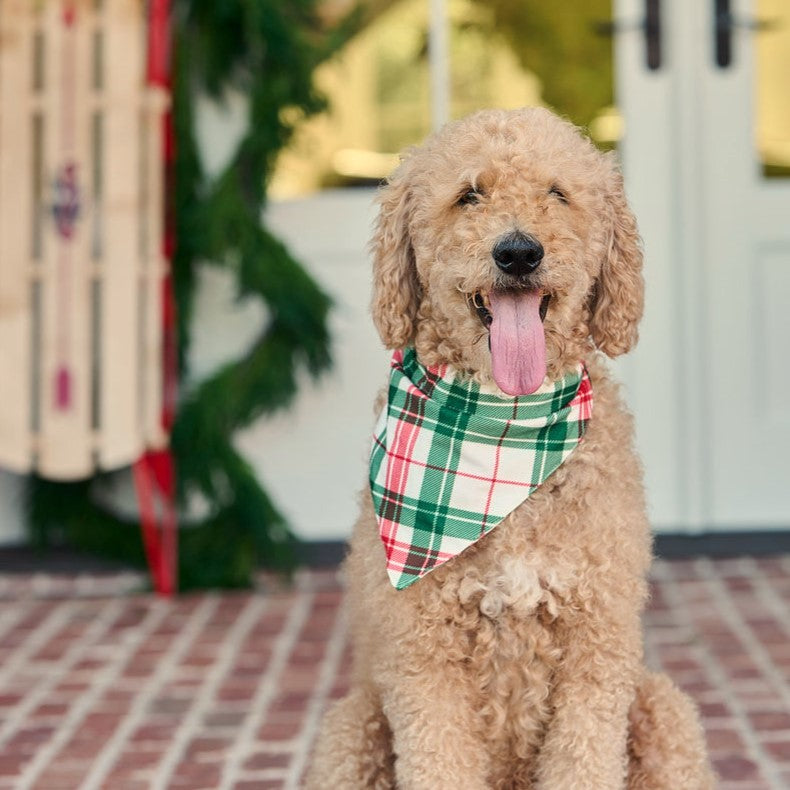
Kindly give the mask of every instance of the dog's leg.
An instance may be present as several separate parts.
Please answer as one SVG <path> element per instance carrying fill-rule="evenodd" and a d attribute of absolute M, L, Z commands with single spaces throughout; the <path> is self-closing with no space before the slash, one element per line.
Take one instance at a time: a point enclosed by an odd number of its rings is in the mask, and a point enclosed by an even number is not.
<path fill-rule="evenodd" d="M 336 702 L 325 715 L 315 748 L 312 765 L 307 777 L 305 790 L 356 790 L 392 790 L 395 786 L 394 779 L 391 735 L 377 698 L 371 690 L 360 687 L 354 689 L 344 698 Z"/>
<path fill-rule="evenodd" d="M 703 732 L 694 706 L 687 696 L 678 690 L 667 676 L 646 672 L 639 685 L 629 713 L 630 729 L 628 747 L 629 759 L 628 790 L 663 790 L 667 788 L 682 788 L 686 790 L 712 790 L 715 780 L 707 758 Z"/>
<path fill-rule="evenodd" d="M 382 698 L 384 710 L 392 730 L 397 787 L 409 790 L 487 790 L 488 761 L 476 722 L 475 711 L 467 698 L 462 673 L 455 673 L 441 657 L 441 651 L 435 650 L 431 655 L 401 655 L 396 669 L 382 686 L 387 692 Z"/>
<path fill-rule="evenodd" d="M 568 615 L 574 622 L 559 623 L 563 634 L 564 654 L 555 676 L 555 688 L 551 700 L 554 711 L 537 763 L 536 790 L 622 790 L 626 786 L 628 713 L 641 663 L 641 629 L 637 612 L 618 612 L 610 596 L 606 596 L 606 603 L 596 602 L 581 616 Z"/>

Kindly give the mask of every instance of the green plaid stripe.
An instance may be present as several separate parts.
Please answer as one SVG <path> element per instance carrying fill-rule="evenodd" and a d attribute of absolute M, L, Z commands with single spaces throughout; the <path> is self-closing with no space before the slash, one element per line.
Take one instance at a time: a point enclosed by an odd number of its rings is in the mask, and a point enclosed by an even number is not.
<path fill-rule="evenodd" d="M 377 423 L 370 460 L 371 491 L 388 560 L 388 572 L 393 585 L 401 589 L 453 557 L 487 533 L 532 493 L 570 454 L 582 438 L 592 409 L 592 392 L 586 370 L 580 365 L 577 371 L 529 396 L 510 398 L 482 390 L 477 383 L 460 379 L 446 368 L 426 368 L 419 363 L 413 348 L 393 354 L 387 404 Z"/>

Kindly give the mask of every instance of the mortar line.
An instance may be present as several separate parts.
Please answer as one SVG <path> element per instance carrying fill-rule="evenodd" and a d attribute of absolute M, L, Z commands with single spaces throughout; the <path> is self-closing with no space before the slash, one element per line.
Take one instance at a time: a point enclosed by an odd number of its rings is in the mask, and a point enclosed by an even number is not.
<path fill-rule="evenodd" d="M 80 784 L 80 790 L 94 790 L 99 787 L 114 765 L 123 748 L 128 743 L 128 737 L 132 730 L 145 715 L 152 700 L 177 661 L 203 627 L 218 605 L 218 598 L 214 595 L 207 595 L 190 615 L 187 622 L 169 645 L 167 651 L 141 689 L 135 695 L 133 703 L 107 743 L 103 746 L 87 775 Z M 168 613 L 174 610 L 173 604 L 169 604 Z M 131 658 L 130 654 L 125 656 L 127 662 Z"/>
<path fill-rule="evenodd" d="M 5 638 L 13 628 L 17 626 L 30 611 L 31 607 L 31 603 L 26 601 L 18 601 L 14 607 L 2 605 L 0 612 L 0 639 Z"/>
<path fill-rule="evenodd" d="M 25 640 L 25 646 L 14 652 L 13 657 L 0 666 L 0 685 L 4 684 L 11 677 L 51 638 L 57 630 L 65 624 L 73 609 L 77 606 L 76 602 L 70 601 L 63 604 L 56 604 L 43 621 L 35 626 L 34 632 Z"/>
<path fill-rule="evenodd" d="M 788 614 L 786 606 L 777 595 L 773 587 L 760 574 L 759 569 L 752 558 L 744 558 L 748 575 L 763 606 L 772 614 L 783 633 L 788 637 L 788 644 L 790 644 L 790 626 L 786 621 Z M 779 690 L 784 701 L 784 709 L 790 712 L 790 688 L 784 675 L 776 666 L 770 655 L 761 645 L 765 660 L 767 670 L 764 674 L 768 676 Z"/>
<path fill-rule="evenodd" d="M 761 646 L 753 639 L 750 631 L 741 618 L 727 588 L 722 582 L 710 558 L 701 558 L 695 561 L 696 567 L 702 570 L 703 580 L 713 597 L 719 615 L 737 636 L 758 666 L 762 674 L 770 675 L 772 668 L 772 662 L 766 659 L 766 655 Z M 764 777 L 775 790 L 784 790 L 785 785 L 779 773 L 776 763 L 764 749 L 761 742 L 753 729 L 745 707 L 737 695 L 729 694 L 727 698 L 730 705 L 735 711 L 741 727 L 741 734 Z M 725 671 L 719 670 L 721 680 L 717 683 L 723 690 L 732 684 Z"/>
<path fill-rule="evenodd" d="M 124 666 L 128 658 L 128 650 L 120 650 L 115 658 L 109 662 L 98 675 L 98 680 L 83 694 L 79 697 L 66 716 L 59 722 L 54 737 L 37 752 L 20 776 L 20 787 L 30 788 L 76 730 L 80 722 L 95 704 L 97 699 L 106 689 L 114 679 L 120 667 Z M 157 600 L 147 614 L 147 624 L 141 626 L 135 637 L 138 642 L 148 634 L 161 621 L 166 611 L 166 606 Z M 122 605 L 127 602 L 122 599 L 114 599 L 114 609 L 123 609 Z M 110 621 L 104 623 L 105 630 L 111 626 L 115 619 L 114 616 Z"/>
<path fill-rule="evenodd" d="M 733 603 L 726 612 L 727 618 L 732 624 L 732 628 L 739 636 L 747 647 L 759 669 L 762 677 L 766 677 L 773 681 L 776 687 L 776 692 L 783 700 L 785 710 L 790 710 L 790 692 L 781 673 L 777 671 L 774 663 L 757 636 L 742 616 L 737 606 Z M 716 575 L 710 559 L 703 560 L 710 565 L 711 574 L 715 576 L 711 580 L 715 585 L 724 598 L 731 597 L 729 591 Z M 749 574 L 750 581 L 759 587 L 761 581 L 756 577 Z M 764 595 L 759 596 L 768 609 L 770 607 Z M 748 569 L 745 570 L 748 575 Z"/>
<path fill-rule="evenodd" d="M 62 656 L 55 661 L 54 665 L 36 685 L 18 704 L 8 711 L 8 718 L 0 727 L 0 746 L 17 730 L 19 725 L 36 705 L 40 703 L 72 668 L 75 662 L 79 659 L 98 636 L 117 615 L 121 603 L 116 600 L 110 600 L 103 604 L 81 636 L 71 644 Z"/>
<path fill-rule="evenodd" d="M 157 767 L 155 775 L 151 781 L 150 790 L 165 790 L 189 740 L 194 734 L 200 724 L 204 715 L 215 698 L 216 692 L 220 684 L 226 677 L 234 660 L 238 655 L 239 649 L 261 615 L 267 609 L 267 601 L 262 596 L 252 594 L 234 623 L 224 635 L 223 644 L 226 648 L 223 652 L 220 660 L 216 661 L 202 683 L 197 696 L 174 735 L 167 751 Z"/>
<path fill-rule="evenodd" d="M 729 685 L 729 680 L 727 675 L 719 664 L 718 660 L 710 651 L 704 639 L 698 639 L 689 646 L 698 657 L 701 665 L 705 669 L 716 688 L 721 691 L 725 691 Z M 760 749 L 747 718 L 745 710 L 741 702 L 735 698 L 731 700 L 734 714 L 734 723 L 739 735 L 743 740 L 752 756 L 759 765 L 761 761 L 759 757 Z M 694 634 L 699 632 L 684 606 L 676 586 L 678 582 L 668 573 L 663 590 L 667 602 L 679 620 L 691 628 Z M 781 787 L 772 787 L 772 790 L 781 790 Z"/>
<path fill-rule="evenodd" d="M 256 733 L 277 691 L 277 680 L 286 666 L 288 658 L 306 620 L 315 596 L 313 592 L 298 592 L 296 601 L 292 606 L 284 626 L 274 646 L 267 669 L 249 705 L 249 712 L 240 729 L 233 748 L 230 752 L 223 768 L 218 790 L 230 790 L 238 776 L 242 760 L 249 756 L 254 746 Z"/>
<path fill-rule="evenodd" d="M 329 641 L 310 703 L 307 710 L 305 720 L 299 740 L 302 748 L 297 749 L 288 771 L 284 785 L 284 790 L 298 790 L 300 780 L 304 771 L 315 739 L 326 701 L 336 677 L 346 642 L 346 607 L 342 603 L 338 608 Z"/>

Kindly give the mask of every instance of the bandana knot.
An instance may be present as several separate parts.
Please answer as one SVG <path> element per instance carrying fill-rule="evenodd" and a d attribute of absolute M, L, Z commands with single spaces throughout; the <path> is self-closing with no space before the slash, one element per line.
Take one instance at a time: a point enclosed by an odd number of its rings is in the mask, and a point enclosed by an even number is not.
<path fill-rule="evenodd" d="M 394 587 L 401 590 L 477 542 L 534 492 L 572 453 L 583 437 L 592 412 L 592 387 L 584 366 L 527 396 L 503 397 L 493 388 L 460 378 L 448 366 L 426 367 L 420 364 L 413 347 L 393 353 L 387 400 L 375 428 L 370 460 L 370 486 L 381 537 L 386 550 L 388 575 Z"/>

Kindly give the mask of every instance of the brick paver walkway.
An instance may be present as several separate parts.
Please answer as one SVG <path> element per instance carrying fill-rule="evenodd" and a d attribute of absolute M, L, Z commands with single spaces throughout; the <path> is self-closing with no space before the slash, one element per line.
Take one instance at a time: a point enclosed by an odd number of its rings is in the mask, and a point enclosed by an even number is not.
<path fill-rule="evenodd" d="M 142 580 L 134 574 L 95 576 L 0 575 L 0 790 L 11 788 L 145 790 L 152 788 L 255 790 L 298 787 L 322 711 L 329 699 L 344 694 L 348 664 L 340 586 L 333 572 L 302 574 L 291 590 L 191 595 L 169 602 L 134 592 Z M 653 600 L 646 620 L 648 662 L 669 672 L 699 702 L 723 790 L 790 789 L 790 557 L 764 559 L 665 561 L 655 563 Z"/>

